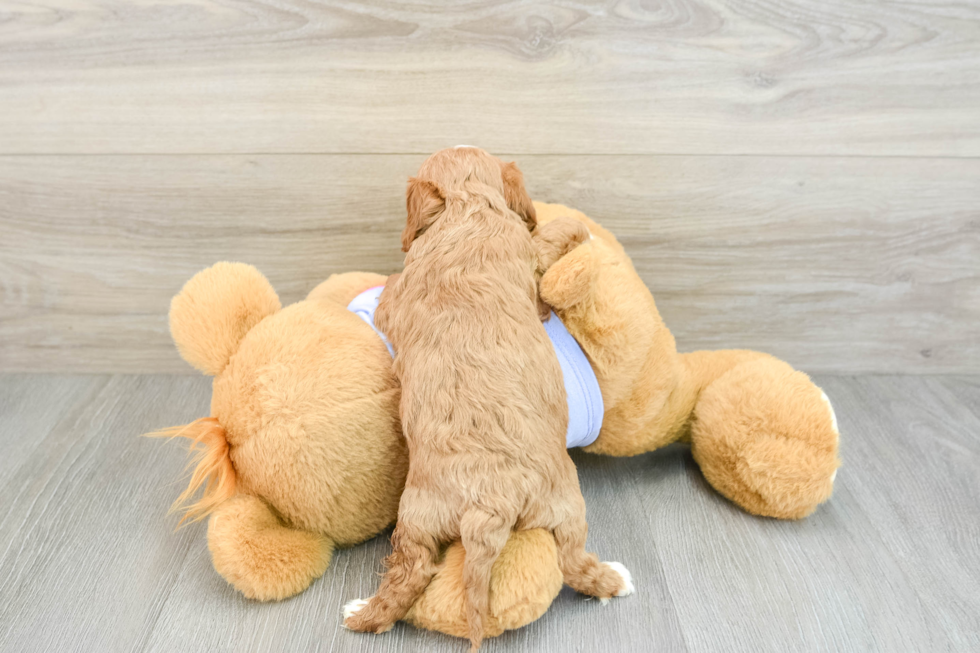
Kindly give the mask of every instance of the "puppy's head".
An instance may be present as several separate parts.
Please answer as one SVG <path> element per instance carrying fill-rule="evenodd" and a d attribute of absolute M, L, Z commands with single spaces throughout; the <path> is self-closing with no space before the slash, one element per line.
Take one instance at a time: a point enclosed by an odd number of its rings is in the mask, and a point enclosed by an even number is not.
<path fill-rule="evenodd" d="M 447 195 L 481 185 L 501 194 L 508 208 L 519 216 L 531 231 L 536 227 L 536 214 L 532 202 L 525 189 L 522 174 L 514 162 L 506 163 L 479 148 L 468 146 L 459 146 L 436 152 L 424 162 L 417 176 L 409 179 L 406 196 L 407 220 L 402 236 L 402 250 L 407 252 L 416 238 L 423 234 L 438 218 L 445 209 Z"/>

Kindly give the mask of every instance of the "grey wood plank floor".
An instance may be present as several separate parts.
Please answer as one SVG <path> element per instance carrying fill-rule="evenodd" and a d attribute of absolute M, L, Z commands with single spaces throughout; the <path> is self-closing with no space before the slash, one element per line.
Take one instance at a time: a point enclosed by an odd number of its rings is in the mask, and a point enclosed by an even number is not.
<path fill-rule="evenodd" d="M 779 522 L 745 515 L 710 490 L 683 446 L 622 460 L 574 453 L 589 509 L 590 547 L 604 558 L 622 560 L 634 573 L 639 593 L 603 607 L 565 589 L 542 620 L 486 643 L 485 651 L 791 651 L 816 650 L 875 651 L 978 650 L 980 638 L 980 376 L 822 376 L 815 379 L 834 401 L 841 428 L 843 461 L 834 497 L 814 515 L 800 522 Z M 140 433 L 207 414 L 210 379 L 182 376 L 96 376 L 0 375 L 0 634 L 0 651 L 464 651 L 465 642 L 400 625 L 384 636 L 357 635 L 341 629 L 339 608 L 346 599 L 371 594 L 389 545 L 385 536 L 337 554 L 327 573 L 304 594 L 282 603 L 262 604 L 244 600 L 212 571 L 202 524 L 176 531 L 165 510 L 179 489 L 185 456 L 177 445 L 135 437 Z"/>

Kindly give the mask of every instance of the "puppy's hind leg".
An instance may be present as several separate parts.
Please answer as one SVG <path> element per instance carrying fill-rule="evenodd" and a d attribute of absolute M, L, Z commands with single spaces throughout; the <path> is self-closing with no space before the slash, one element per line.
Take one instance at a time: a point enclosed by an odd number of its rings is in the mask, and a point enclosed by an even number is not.
<path fill-rule="evenodd" d="M 465 551 L 463 570 L 463 578 L 467 602 L 466 606 L 469 636 L 473 651 L 479 648 L 482 641 L 489 612 L 489 588 L 492 568 L 508 539 L 514 521 L 493 513 L 478 509 L 471 509 L 464 514 L 460 523 L 461 541 Z"/>
<path fill-rule="evenodd" d="M 604 604 L 612 596 L 625 596 L 633 593 L 634 589 L 630 573 L 621 563 L 611 562 L 600 563 L 596 555 L 585 550 L 588 527 L 585 517 L 584 501 L 580 499 L 581 503 L 569 517 L 554 529 L 554 534 L 558 548 L 559 562 L 566 583 L 578 592 L 600 598 Z"/>
<path fill-rule="evenodd" d="M 349 602 L 344 608 L 345 626 L 355 631 L 381 633 L 390 629 L 394 623 L 402 618 L 428 585 L 437 568 L 438 543 L 432 536 L 416 526 L 404 521 L 399 521 L 392 535 L 393 552 L 386 560 L 387 571 L 376 595 L 366 601 L 358 600 Z"/>

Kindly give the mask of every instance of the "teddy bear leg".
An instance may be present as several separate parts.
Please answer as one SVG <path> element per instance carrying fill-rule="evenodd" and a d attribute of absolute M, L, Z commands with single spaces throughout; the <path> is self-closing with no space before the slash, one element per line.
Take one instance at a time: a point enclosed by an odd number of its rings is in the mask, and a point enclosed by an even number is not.
<path fill-rule="evenodd" d="M 695 407 L 691 428 L 692 453 L 709 483 L 723 495 L 750 513 L 784 519 L 797 519 L 807 516 L 831 495 L 838 465 L 838 434 L 836 420 L 828 398 L 807 376 L 775 358 L 765 357 L 735 365 L 703 389 Z"/>
<path fill-rule="evenodd" d="M 214 567 L 223 578 L 248 598 L 262 601 L 281 600 L 303 591 L 315 579 L 324 573 L 332 556 L 333 544 L 322 535 L 289 527 L 283 524 L 264 501 L 255 496 L 239 494 L 220 505 L 211 515 L 208 527 L 208 543 Z"/>
<path fill-rule="evenodd" d="M 493 567 L 490 582 L 490 615 L 484 625 L 484 637 L 495 637 L 507 630 L 519 628 L 541 617 L 558 594 L 563 584 L 554 537 L 544 529 L 513 532 Z M 404 620 L 415 626 L 463 638 L 469 637 L 465 607 L 463 577 L 463 565 L 465 551 L 458 540 L 446 550 L 437 572 L 423 594 L 410 609 Z"/>
<path fill-rule="evenodd" d="M 350 272 L 332 275 L 315 287 L 307 296 L 307 300 L 322 300 L 331 301 L 346 306 L 359 294 L 373 287 L 385 285 L 388 276 L 374 273 L 362 272 Z"/>

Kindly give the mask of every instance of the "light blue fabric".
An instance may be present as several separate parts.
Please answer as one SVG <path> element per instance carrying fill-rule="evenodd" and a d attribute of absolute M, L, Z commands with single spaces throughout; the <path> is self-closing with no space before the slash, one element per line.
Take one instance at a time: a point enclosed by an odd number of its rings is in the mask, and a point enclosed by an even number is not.
<path fill-rule="evenodd" d="M 587 446 L 596 440 L 601 428 L 604 411 L 604 406 L 598 382 L 592 367 L 580 346 L 555 313 L 551 312 L 550 319 L 544 323 L 544 327 L 555 349 L 562 371 L 569 409 L 569 420 L 565 443 L 568 448 Z"/>
<path fill-rule="evenodd" d="M 394 351 L 392 346 L 383 333 L 374 325 L 374 315 L 378 306 L 379 298 L 385 286 L 377 286 L 364 291 L 353 299 L 348 306 L 348 309 L 353 312 L 365 322 L 377 333 L 384 343 L 392 357 L 394 357 Z"/>
<path fill-rule="evenodd" d="M 568 448 L 587 446 L 595 441 L 601 429 L 604 407 L 600 389 L 592 367 L 578 343 L 567 330 L 553 311 L 549 320 L 543 324 L 552 342 L 562 370 L 569 410 L 569 422 L 565 440 Z M 347 307 L 368 324 L 382 339 L 392 356 L 394 351 L 384 334 L 374 324 L 374 315 L 383 286 L 378 286 L 365 291 L 353 299 Z"/>

